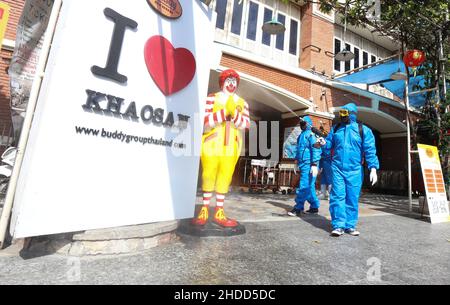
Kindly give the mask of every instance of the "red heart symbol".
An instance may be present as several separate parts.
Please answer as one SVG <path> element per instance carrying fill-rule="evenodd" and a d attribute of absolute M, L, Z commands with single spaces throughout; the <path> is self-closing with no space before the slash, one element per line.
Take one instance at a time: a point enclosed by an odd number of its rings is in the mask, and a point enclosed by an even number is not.
<path fill-rule="evenodd" d="M 196 62 L 192 53 L 187 48 L 174 48 L 170 41 L 159 35 L 157 35 L 152 37 L 146 42 L 144 51 L 145 61 L 149 72 L 152 78 L 163 94 L 166 96 L 173 94 L 185 88 L 192 80 L 195 74 L 196 68 Z"/>

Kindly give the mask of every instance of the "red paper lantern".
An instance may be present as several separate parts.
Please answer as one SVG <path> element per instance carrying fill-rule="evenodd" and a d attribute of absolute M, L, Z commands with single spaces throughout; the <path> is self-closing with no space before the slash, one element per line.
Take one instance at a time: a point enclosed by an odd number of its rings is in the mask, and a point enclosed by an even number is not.
<path fill-rule="evenodd" d="M 416 67 L 421 65 L 425 60 L 425 54 L 423 51 L 417 50 L 409 50 L 404 54 L 403 59 L 404 62 L 407 67 Z"/>

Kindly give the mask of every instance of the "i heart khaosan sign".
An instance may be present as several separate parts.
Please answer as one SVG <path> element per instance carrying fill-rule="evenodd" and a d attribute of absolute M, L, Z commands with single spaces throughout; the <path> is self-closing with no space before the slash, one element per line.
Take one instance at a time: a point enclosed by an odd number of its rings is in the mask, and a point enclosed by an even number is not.
<path fill-rule="evenodd" d="M 155 222 L 193 217 L 199 165 L 198 148 L 201 142 L 202 125 L 194 119 L 204 111 L 204 100 L 207 95 L 214 27 L 211 23 L 212 12 L 199 1 L 102 0 L 90 1 L 64 0 L 62 6 L 31 131 L 17 188 L 11 230 L 15 238 Z M 163 9 L 148 4 L 169 4 Z"/>

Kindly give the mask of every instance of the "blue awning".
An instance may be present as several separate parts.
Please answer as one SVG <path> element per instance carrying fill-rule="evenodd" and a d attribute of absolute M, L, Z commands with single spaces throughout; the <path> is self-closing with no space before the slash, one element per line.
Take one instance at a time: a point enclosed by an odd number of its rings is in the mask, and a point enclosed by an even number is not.
<path fill-rule="evenodd" d="M 371 85 L 377 84 L 381 85 L 398 97 L 403 99 L 404 97 L 405 82 L 402 80 L 392 80 L 391 75 L 399 70 L 404 73 L 406 70 L 403 62 L 398 59 L 393 59 L 386 62 L 336 79 L 337 81 L 341 81 L 349 83 L 357 83 Z M 423 76 L 418 76 L 414 77 L 410 68 L 409 70 L 410 74 L 409 85 L 409 92 L 413 92 L 422 90 L 426 88 L 425 80 Z M 411 95 L 409 101 L 411 106 L 418 107 L 423 106 L 426 101 L 427 93 L 416 94 Z"/>

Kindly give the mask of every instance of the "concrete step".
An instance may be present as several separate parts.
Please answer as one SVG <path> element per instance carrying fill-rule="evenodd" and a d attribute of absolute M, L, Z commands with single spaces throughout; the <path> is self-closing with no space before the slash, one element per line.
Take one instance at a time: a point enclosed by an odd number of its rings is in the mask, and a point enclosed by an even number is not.
<path fill-rule="evenodd" d="M 167 222 L 163 222 L 121 227 L 106 229 L 91 230 L 85 231 L 81 233 L 73 235 L 73 241 L 91 241 L 114 240 L 118 240 L 140 238 L 146 238 L 151 237 L 167 232 L 173 231 L 177 229 L 178 225 L 178 221 L 169 221 Z"/>
<path fill-rule="evenodd" d="M 166 244 L 177 239 L 175 231 L 178 226 L 178 221 L 163 222 L 139 225 L 95 230 L 90 230 L 82 232 L 45 236 L 30 238 L 26 244 L 26 248 L 22 251 L 21 255 L 31 257 L 57 253 L 57 254 L 74 256 L 107 255 L 124 254 L 140 252 L 161 245 Z"/>

